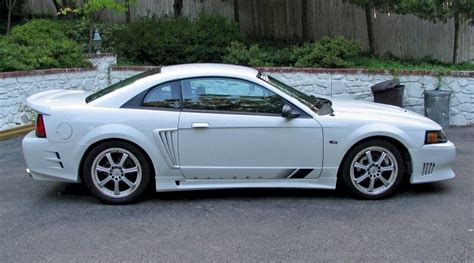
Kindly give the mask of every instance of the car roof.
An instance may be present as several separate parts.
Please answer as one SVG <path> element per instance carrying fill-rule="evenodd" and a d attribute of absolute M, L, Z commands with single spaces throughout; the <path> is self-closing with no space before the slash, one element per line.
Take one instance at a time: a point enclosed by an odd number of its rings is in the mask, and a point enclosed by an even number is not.
<path fill-rule="evenodd" d="M 161 69 L 161 74 L 176 74 L 194 76 L 203 76 L 207 75 L 226 76 L 230 76 L 234 75 L 243 76 L 254 77 L 258 74 L 258 70 L 247 67 L 242 66 L 225 64 L 209 63 L 195 63 L 193 64 L 186 64 L 167 66 L 163 66 Z"/>

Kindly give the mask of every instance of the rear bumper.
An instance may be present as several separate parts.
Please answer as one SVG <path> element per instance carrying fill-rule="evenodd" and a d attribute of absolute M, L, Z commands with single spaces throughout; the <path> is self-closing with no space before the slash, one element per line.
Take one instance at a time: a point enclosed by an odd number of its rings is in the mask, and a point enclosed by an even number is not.
<path fill-rule="evenodd" d="M 42 180 L 66 182 L 79 182 L 78 171 L 80 158 L 75 149 L 77 149 L 77 145 L 75 145 L 64 143 L 52 143 L 44 138 L 36 138 L 34 131 L 26 135 L 22 143 L 23 152 L 27 167 L 27 174 L 37 180 Z"/>
<path fill-rule="evenodd" d="M 413 184 L 426 183 L 440 181 L 454 178 L 455 174 L 452 169 L 455 159 L 455 148 L 454 144 L 448 141 L 447 143 L 428 145 L 426 145 L 419 149 L 413 149 L 409 151 L 412 159 L 412 163 L 413 169 L 410 181 Z"/>

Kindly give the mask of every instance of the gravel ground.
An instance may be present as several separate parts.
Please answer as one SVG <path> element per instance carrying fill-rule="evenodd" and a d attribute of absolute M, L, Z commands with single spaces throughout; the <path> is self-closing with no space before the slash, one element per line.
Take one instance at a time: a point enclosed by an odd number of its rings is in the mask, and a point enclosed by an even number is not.
<path fill-rule="evenodd" d="M 167 262 L 228 261 L 407 261 L 474 261 L 474 208 L 473 204 L 474 174 L 474 128 L 451 128 L 447 134 L 457 147 L 457 157 L 454 169 L 458 176 L 453 180 L 425 185 L 405 186 L 395 197 L 381 201 L 365 201 L 355 200 L 338 191 L 292 190 L 233 190 L 151 194 L 138 204 L 125 206 L 109 206 L 100 204 L 80 185 L 34 181 L 25 175 L 25 168 L 21 148 L 21 137 L 0 142 L 0 262 L 50 261 L 61 262 L 105 261 L 163 261 Z"/>

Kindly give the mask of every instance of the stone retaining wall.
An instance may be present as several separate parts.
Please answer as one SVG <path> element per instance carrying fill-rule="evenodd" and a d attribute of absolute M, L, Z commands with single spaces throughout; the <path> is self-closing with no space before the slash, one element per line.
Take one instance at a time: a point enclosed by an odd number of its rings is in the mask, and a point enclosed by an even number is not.
<path fill-rule="evenodd" d="M 53 69 L 24 72 L 14 72 L 0 73 L 0 130 L 6 129 L 28 123 L 33 114 L 29 110 L 24 103 L 25 98 L 35 93 L 50 89 L 81 89 L 95 91 L 153 67 L 116 67 L 116 57 L 105 54 L 89 58 L 93 67 L 76 69 Z M 325 96 L 331 98 L 350 98 L 360 100 L 373 101 L 370 86 L 376 83 L 394 78 L 388 72 L 356 69 L 310 69 L 288 68 L 261 68 L 261 70 L 289 84 L 306 93 L 318 96 Z M 455 93 L 451 101 L 451 114 L 450 124 L 455 125 L 474 125 L 474 72 L 454 72 L 446 76 L 440 77 L 429 71 L 401 71 L 398 76 L 402 84 L 406 85 L 404 99 L 405 108 L 423 114 L 423 91 L 432 90 L 439 86 L 444 90 L 450 90 Z"/>

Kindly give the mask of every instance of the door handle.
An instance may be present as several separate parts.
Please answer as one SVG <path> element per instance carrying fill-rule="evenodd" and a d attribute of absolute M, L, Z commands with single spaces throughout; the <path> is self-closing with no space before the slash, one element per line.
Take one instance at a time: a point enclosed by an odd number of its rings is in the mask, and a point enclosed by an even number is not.
<path fill-rule="evenodd" d="M 201 123 L 192 123 L 192 128 L 197 128 L 195 129 L 204 128 L 208 128 L 210 127 L 209 123 L 204 123 L 205 122 Z"/>

